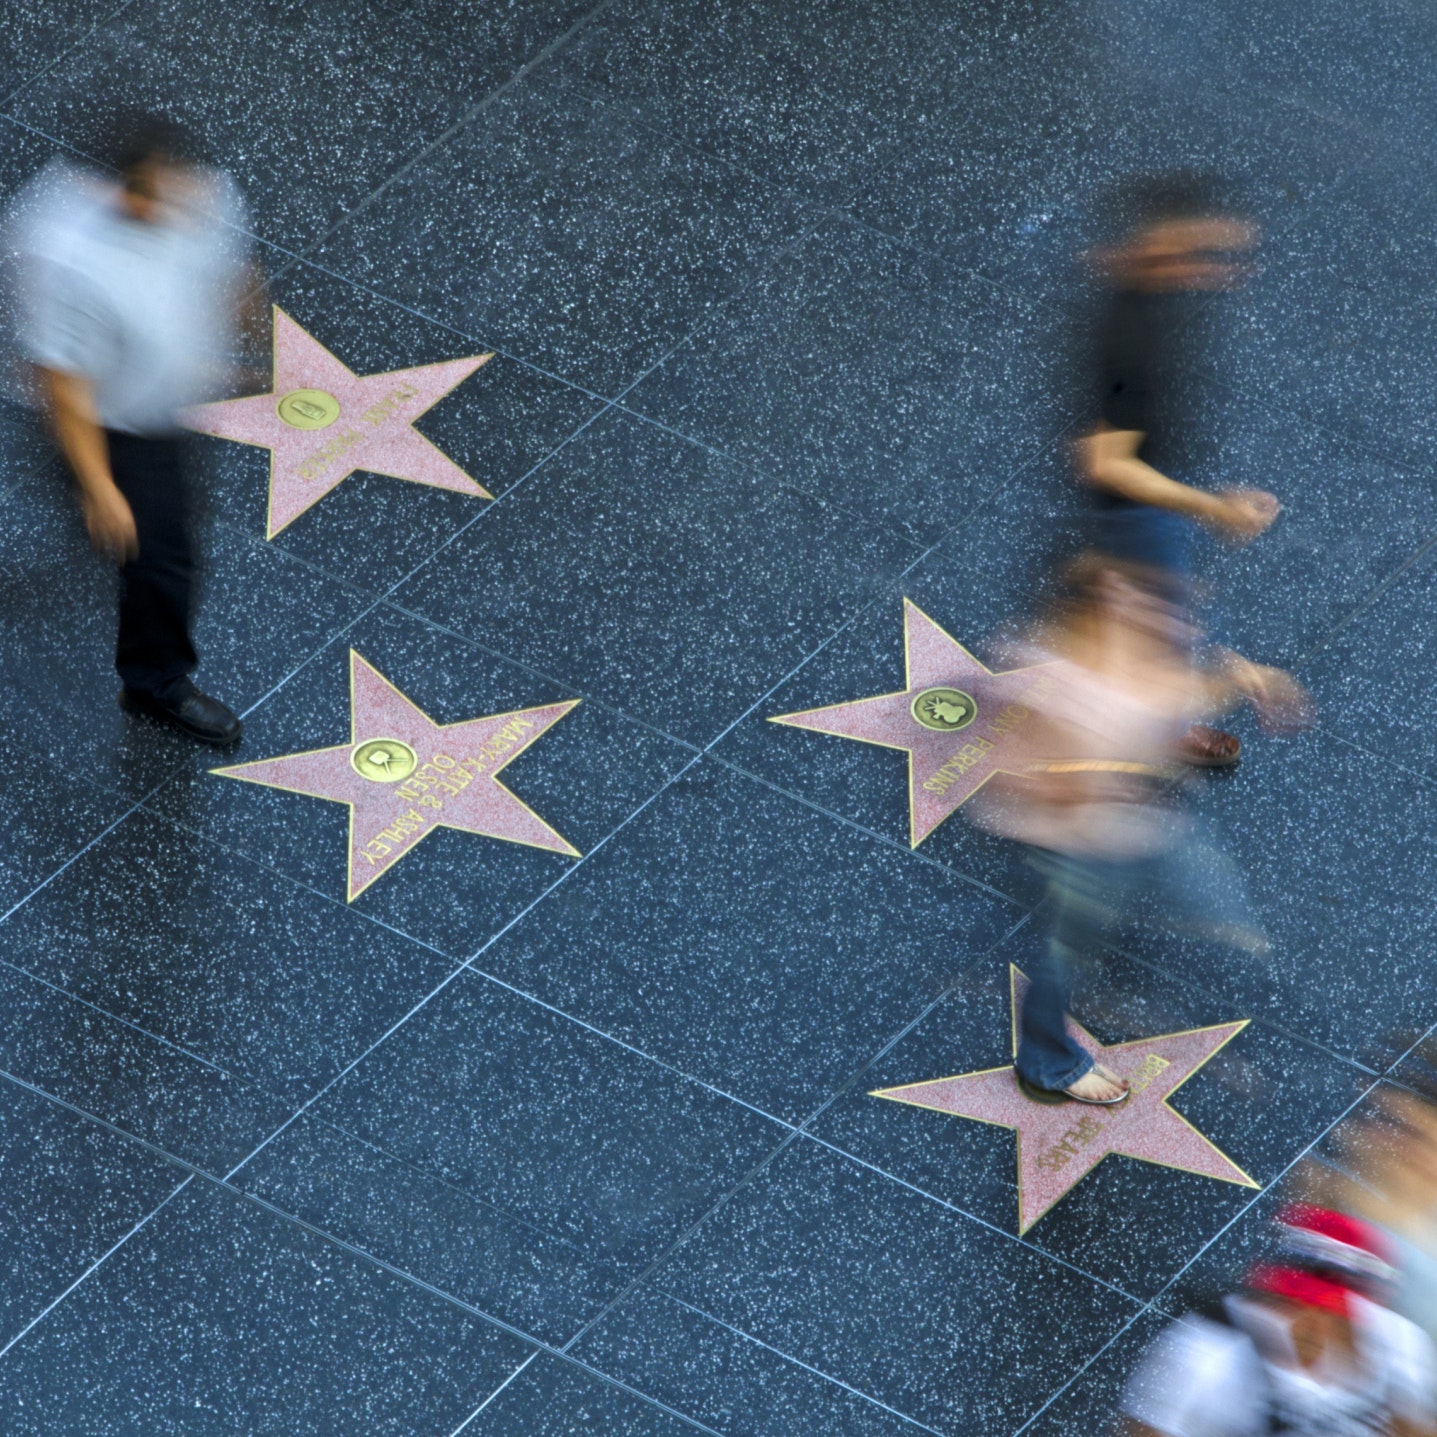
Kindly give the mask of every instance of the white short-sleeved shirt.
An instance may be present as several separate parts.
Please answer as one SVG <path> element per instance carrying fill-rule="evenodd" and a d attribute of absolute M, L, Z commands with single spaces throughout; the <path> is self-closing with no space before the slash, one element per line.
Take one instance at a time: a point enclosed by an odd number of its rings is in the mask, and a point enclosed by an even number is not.
<path fill-rule="evenodd" d="M 247 254 L 245 208 L 232 181 L 217 172 L 198 171 L 193 205 L 157 224 L 138 222 L 121 212 L 115 185 L 55 161 L 16 199 L 9 235 L 20 293 L 22 350 L 33 364 L 81 375 L 89 382 L 103 426 L 141 434 L 173 431 L 182 408 L 212 396 L 231 344 L 235 288 Z"/>
<path fill-rule="evenodd" d="M 1262 1437 L 1276 1429 L 1296 1437 L 1383 1437 L 1391 1414 L 1428 1427 L 1437 1415 L 1437 1355 L 1430 1340 L 1415 1324 L 1385 1308 L 1353 1298 L 1354 1337 L 1363 1362 L 1359 1371 L 1323 1363 L 1307 1371 L 1262 1357 L 1252 1335 L 1261 1333 L 1264 1351 L 1291 1352 L 1289 1328 L 1282 1316 L 1267 1305 L 1242 1299 L 1227 1299 L 1232 1325 L 1197 1316 L 1184 1317 L 1163 1332 L 1129 1382 L 1123 1405 L 1125 1413 L 1168 1437 Z"/>

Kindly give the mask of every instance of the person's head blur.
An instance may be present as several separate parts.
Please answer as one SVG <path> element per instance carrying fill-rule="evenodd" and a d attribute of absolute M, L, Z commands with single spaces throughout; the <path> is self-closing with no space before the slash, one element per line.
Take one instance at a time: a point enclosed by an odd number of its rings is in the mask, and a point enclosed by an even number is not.
<path fill-rule="evenodd" d="M 1351 1350 L 1355 1299 L 1386 1304 L 1397 1274 L 1385 1238 L 1373 1225 L 1345 1213 L 1307 1203 L 1289 1203 L 1277 1214 L 1275 1251 L 1249 1269 L 1244 1284 L 1246 1291 L 1285 1320 L 1297 1360 L 1306 1368 L 1315 1364 L 1324 1352 Z"/>
<path fill-rule="evenodd" d="M 114 126 L 103 157 L 119 177 L 119 203 L 127 217 L 142 223 L 166 223 L 191 202 L 203 164 L 198 148 L 189 133 L 175 121 L 163 116 L 135 114 L 122 117 Z"/>
<path fill-rule="evenodd" d="M 1124 223 L 1123 237 L 1100 253 L 1101 264 L 1110 282 L 1119 287 L 1150 292 L 1188 292 L 1227 288 L 1246 275 L 1244 256 L 1254 248 L 1260 236 L 1256 225 L 1226 204 L 1219 185 L 1208 176 L 1179 173 L 1130 182 L 1112 203 Z"/>

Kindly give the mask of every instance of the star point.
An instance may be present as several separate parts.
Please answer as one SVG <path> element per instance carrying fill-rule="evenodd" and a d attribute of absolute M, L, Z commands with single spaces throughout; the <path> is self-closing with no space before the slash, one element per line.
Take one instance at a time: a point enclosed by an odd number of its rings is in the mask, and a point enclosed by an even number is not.
<path fill-rule="evenodd" d="M 1028 1098 L 1020 1088 L 1012 1065 L 871 1091 L 869 1095 L 1013 1129 L 1017 1136 L 1019 1234 L 1025 1233 L 1110 1153 L 1255 1189 L 1261 1186 L 1168 1104 L 1175 1091 L 1248 1025 L 1245 1019 L 1105 1046 L 1069 1017 L 1069 1030 L 1081 1046 L 1130 1084 L 1129 1098 L 1110 1108 L 1067 1101 L 1050 1104 Z M 1016 967 L 1010 967 L 1010 997 L 1016 1057 L 1018 1015 L 1030 983 Z"/>
<path fill-rule="evenodd" d="M 186 412 L 185 425 L 195 431 L 271 450 L 267 537 L 274 537 L 357 470 L 491 499 L 492 495 L 414 428 L 414 421 L 494 356 L 486 354 L 369 375 L 358 375 L 277 306 L 273 308 L 273 385 L 269 392 L 202 405 Z"/>
<path fill-rule="evenodd" d="M 356 651 L 350 650 L 351 734 L 349 743 L 211 770 L 216 775 L 347 804 L 350 809 L 347 897 L 352 901 L 436 828 L 448 827 L 579 858 L 579 851 L 498 780 L 500 772 L 581 701 L 575 699 L 443 725 L 435 722 Z"/>
<path fill-rule="evenodd" d="M 905 596 L 904 602 L 905 688 L 890 693 L 773 717 L 769 721 L 908 752 L 910 845 L 916 847 L 997 772 L 1019 773 L 1035 753 L 1030 750 L 1031 702 L 1048 683 L 1044 665 L 996 672 L 989 669 Z"/>

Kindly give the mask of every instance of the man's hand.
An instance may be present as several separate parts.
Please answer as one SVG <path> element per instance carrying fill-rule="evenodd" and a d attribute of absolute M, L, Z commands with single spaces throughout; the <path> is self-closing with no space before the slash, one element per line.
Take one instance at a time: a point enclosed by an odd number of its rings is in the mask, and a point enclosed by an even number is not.
<path fill-rule="evenodd" d="M 81 507 L 92 545 L 95 549 L 122 564 L 138 555 L 137 529 L 130 506 L 116 486 L 111 481 L 107 486 L 81 490 Z"/>
<path fill-rule="evenodd" d="M 1222 531 L 1226 537 L 1240 544 L 1246 544 L 1261 534 L 1270 526 L 1281 510 L 1281 505 L 1274 495 L 1261 490 L 1233 490 L 1217 495 L 1210 516 L 1210 521 Z"/>
<path fill-rule="evenodd" d="M 77 484 L 82 512 L 94 548 L 122 563 L 138 554 L 137 530 L 132 510 L 113 479 L 106 439 L 101 429 L 88 380 L 78 374 L 40 367 L 36 371 L 47 400 L 48 416 L 60 449 L 68 461 Z"/>

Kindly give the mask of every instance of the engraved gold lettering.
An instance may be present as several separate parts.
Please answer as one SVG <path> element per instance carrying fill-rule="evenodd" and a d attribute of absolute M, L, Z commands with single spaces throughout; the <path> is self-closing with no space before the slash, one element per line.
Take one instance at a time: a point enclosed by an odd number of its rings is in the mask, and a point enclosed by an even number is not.
<path fill-rule="evenodd" d="M 1129 1079 L 1129 1092 L 1134 1095 L 1141 1092 L 1147 1087 L 1167 1068 L 1171 1066 L 1171 1062 L 1155 1053 L 1148 1053 L 1136 1073 Z"/>
<path fill-rule="evenodd" d="M 1095 1115 L 1084 1115 L 1074 1127 L 1067 1129 L 1061 1139 L 1037 1158 L 1037 1166 L 1047 1171 L 1058 1171 L 1104 1131 L 1105 1123 Z"/>
<path fill-rule="evenodd" d="M 349 429 L 336 436 L 298 466 L 297 472 L 302 479 L 314 479 L 347 451 L 362 441 L 363 435 L 359 430 Z"/>
<path fill-rule="evenodd" d="M 407 385 L 402 385 L 368 408 L 360 417 L 362 421 L 373 427 L 392 416 L 399 407 L 407 400 L 416 397 L 418 391 Z"/>
<path fill-rule="evenodd" d="M 392 843 L 398 844 L 422 830 L 427 819 L 415 809 L 410 809 L 377 835 L 377 840 L 386 840 Z"/>
<path fill-rule="evenodd" d="M 961 746 L 937 771 L 924 782 L 923 787 L 928 791 L 939 794 L 945 794 L 961 776 L 982 760 L 995 745 L 993 741 L 982 737 L 976 737 Z"/>
<path fill-rule="evenodd" d="M 458 762 L 462 765 L 471 768 L 474 774 L 484 773 L 494 760 L 511 751 L 520 742 L 525 731 L 534 728 L 532 721 L 521 719 L 511 719 L 495 734 L 480 745 L 477 754 L 467 756 Z"/>

